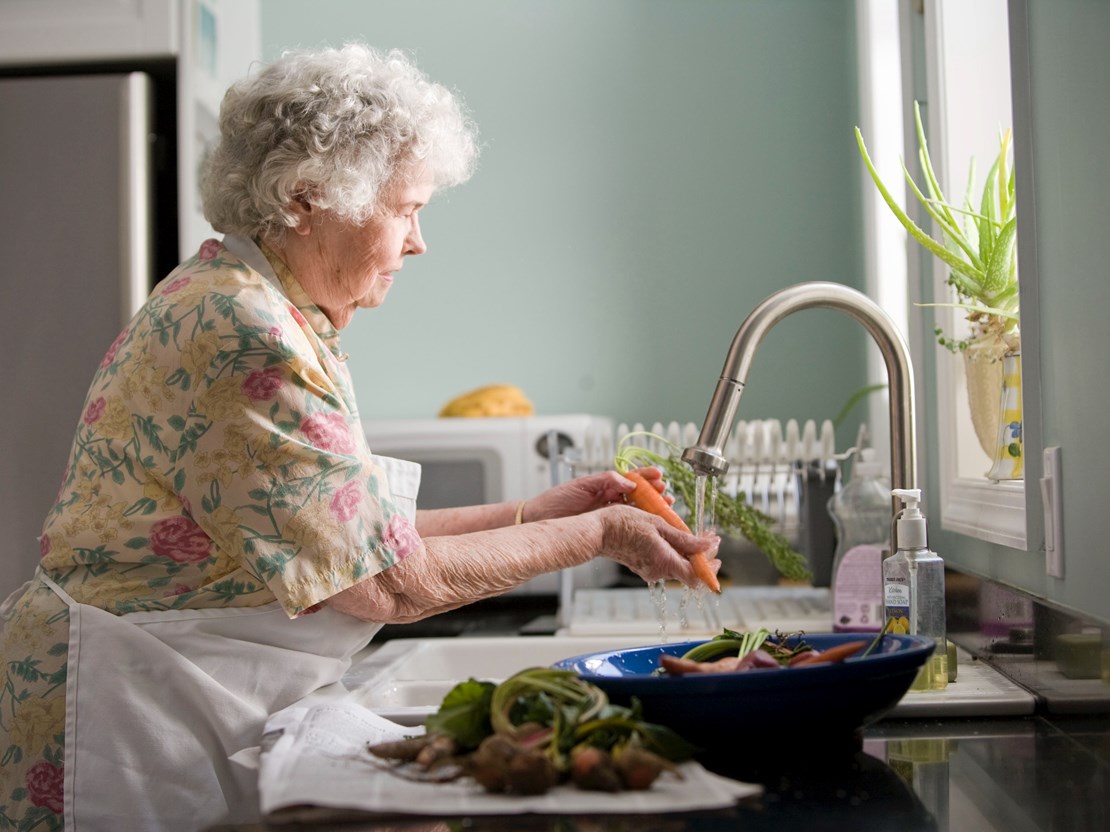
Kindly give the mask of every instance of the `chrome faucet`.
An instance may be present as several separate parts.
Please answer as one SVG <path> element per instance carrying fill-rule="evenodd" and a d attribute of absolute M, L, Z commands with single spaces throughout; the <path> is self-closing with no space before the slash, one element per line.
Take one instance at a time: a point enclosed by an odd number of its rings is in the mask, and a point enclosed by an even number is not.
<path fill-rule="evenodd" d="M 684 450 L 682 457 L 697 473 L 718 476 L 727 472 L 728 464 L 723 449 L 733 425 L 741 395 L 757 348 L 769 330 L 782 319 L 802 308 L 827 308 L 843 311 L 863 325 L 878 344 L 887 368 L 890 406 L 891 478 L 894 489 L 918 488 L 915 455 L 915 415 L 913 371 L 906 342 L 889 315 L 863 293 L 841 284 L 829 282 L 807 282 L 785 288 L 767 297 L 746 318 L 735 335 L 696 444 Z"/>

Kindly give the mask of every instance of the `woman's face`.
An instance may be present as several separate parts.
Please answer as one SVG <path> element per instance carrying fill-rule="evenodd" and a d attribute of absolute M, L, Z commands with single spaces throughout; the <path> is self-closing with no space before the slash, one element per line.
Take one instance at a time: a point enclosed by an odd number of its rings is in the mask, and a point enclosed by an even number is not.
<path fill-rule="evenodd" d="M 305 209 L 300 225 L 287 236 L 284 254 L 287 263 L 314 303 L 322 310 L 337 329 L 341 329 L 349 323 L 356 309 L 377 307 L 382 304 L 406 256 L 423 253 L 426 248 L 420 232 L 418 212 L 431 198 L 434 186 L 430 176 L 422 174 L 411 180 L 388 188 L 375 215 L 361 226 L 338 221 L 331 213 L 310 206 Z"/>

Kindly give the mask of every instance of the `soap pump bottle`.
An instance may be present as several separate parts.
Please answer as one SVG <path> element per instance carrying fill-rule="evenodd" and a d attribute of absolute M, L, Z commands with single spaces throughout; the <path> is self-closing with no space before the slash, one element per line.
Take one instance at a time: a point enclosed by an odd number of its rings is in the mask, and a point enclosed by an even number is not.
<path fill-rule="evenodd" d="M 883 475 L 877 452 L 874 448 L 862 448 L 853 464 L 852 477 L 828 502 L 828 509 L 837 529 L 837 543 L 833 567 L 832 588 L 833 632 L 879 632 L 884 620 L 882 563 L 890 532 L 891 512 L 891 485 Z"/>
<path fill-rule="evenodd" d="M 891 494 L 902 501 L 905 507 L 898 512 L 895 527 L 895 553 L 883 562 L 883 580 L 885 615 L 890 624 L 890 632 L 924 636 L 936 641 L 936 649 L 919 673 L 910 689 L 915 691 L 944 689 L 948 680 L 945 619 L 944 564 L 938 555 L 927 548 L 926 520 L 919 508 L 921 494 L 919 489 L 894 489 Z"/>

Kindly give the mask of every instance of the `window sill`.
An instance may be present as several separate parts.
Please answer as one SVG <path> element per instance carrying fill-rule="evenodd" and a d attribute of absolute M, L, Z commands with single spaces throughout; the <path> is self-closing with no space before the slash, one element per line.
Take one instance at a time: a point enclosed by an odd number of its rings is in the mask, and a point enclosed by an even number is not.
<path fill-rule="evenodd" d="M 941 495 L 941 524 L 944 529 L 1021 550 L 1027 549 L 1026 498 L 1024 481 L 995 482 L 984 479 L 978 480 L 960 478 L 942 482 Z"/>

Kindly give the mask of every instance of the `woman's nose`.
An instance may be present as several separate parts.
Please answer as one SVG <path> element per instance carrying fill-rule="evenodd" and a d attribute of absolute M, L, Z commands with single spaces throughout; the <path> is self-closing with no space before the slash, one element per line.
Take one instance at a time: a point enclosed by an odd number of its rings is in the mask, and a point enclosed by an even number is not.
<path fill-rule="evenodd" d="M 406 254 L 423 254 L 427 249 L 426 245 L 423 239 L 418 216 L 414 215 L 412 222 L 411 229 L 406 239 Z"/>

